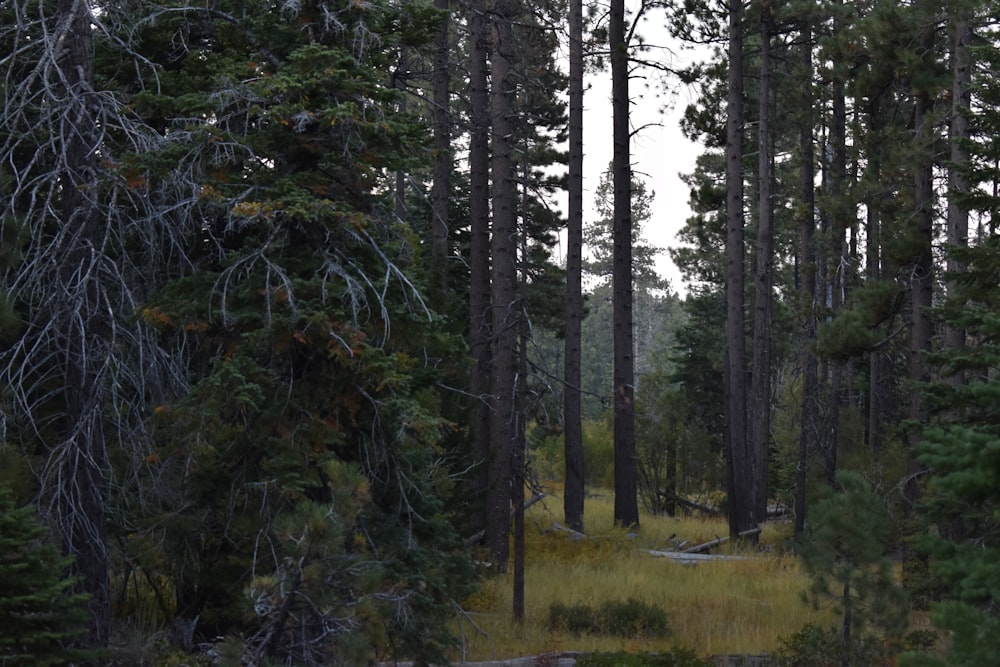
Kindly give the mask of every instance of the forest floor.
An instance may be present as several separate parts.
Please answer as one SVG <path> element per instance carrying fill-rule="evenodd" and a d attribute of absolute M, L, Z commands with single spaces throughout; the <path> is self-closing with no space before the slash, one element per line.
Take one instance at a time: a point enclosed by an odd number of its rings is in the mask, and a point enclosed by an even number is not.
<path fill-rule="evenodd" d="M 455 629 L 463 644 L 451 657 L 455 662 L 502 661 L 494 664 L 515 664 L 509 660 L 525 656 L 560 656 L 572 652 L 664 652 L 680 646 L 702 656 L 770 653 L 780 647 L 780 641 L 811 623 L 829 626 L 836 623 L 831 609 L 814 609 L 802 600 L 808 583 L 796 557 L 785 548 L 792 536 L 790 523 L 767 524 L 756 547 L 741 549 L 724 541 L 711 552 L 728 558 L 677 559 L 661 556 L 728 535 L 725 518 L 696 516 L 675 517 L 641 515 L 639 531 L 626 532 L 613 526 L 611 493 L 596 492 L 587 499 L 585 514 L 586 537 L 562 529 L 562 500 L 555 488 L 550 496 L 529 508 L 526 518 L 525 617 L 520 623 L 512 619 L 513 579 L 511 572 L 485 576 L 479 593 L 464 603 L 467 614 L 457 621 Z M 552 605 L 600 608 L 607 603 L 631 601 L 666 611 L 668 631 L 624 636 L 591 632 L 571 632 L 551 625 Z"/>

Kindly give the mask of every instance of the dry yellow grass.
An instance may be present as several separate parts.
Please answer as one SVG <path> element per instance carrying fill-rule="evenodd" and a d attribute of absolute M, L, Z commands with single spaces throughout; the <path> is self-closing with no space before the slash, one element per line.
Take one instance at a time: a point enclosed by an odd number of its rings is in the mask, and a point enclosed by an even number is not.
<path fill-rule="evenodd" d="M 696 544 L 728 533 L 722 519 L 677 519 L 642 516 L 640 532 L 631 536 L 613 527 L 611 496 L 588 499 L 586 511 L 587 539 L 577 540 L 551 527 L 561 519 L 561 502 L 554 498 L 532 507 L 527 518 L 526 617 L 522 626 L 512 623 L 512 575 L 486 577 L 481 593 L 466 603 L 470 615 L 458 626 L 465 640 L 463 659 L 491 659 L 566 650 L 591 651 L 658 651 L 681 645 L 700 654 L 771 652 L 778 647 L 778 639 L 799 630 L 806 622 L 832 623 L 830 616 L 813 610 L 800 600 L 807 583 L 794 557 L 780 554 L 777 549 L 747 555 L 752 559 L 705 562 L 690 566 L 649 554 L 650 549 L 667 549 L 672 535 Z M 632 598 L 659 606 L 668 613 L 672 635 L 664 638 L 624 639 L 606 636 L 575 636 L 546 630 L 550 603 L 601 605 L 602 602 Z M 761 540 L 765 546 L 780 539 L 780 535 L 770 528 Z"/>

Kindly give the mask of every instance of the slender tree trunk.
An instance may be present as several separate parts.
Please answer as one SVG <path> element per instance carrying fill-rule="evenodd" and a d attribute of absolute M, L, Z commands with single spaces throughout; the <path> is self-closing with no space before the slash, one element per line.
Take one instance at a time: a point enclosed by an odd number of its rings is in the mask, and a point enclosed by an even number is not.
<path fill-rule="evenodd" d="M 802 30 L 801 64 L 804 75 L 803 88 L 803 118 L 799 133 L 800 163 L 800 184 L 802 220 L 800 226 L 799 254 L 801 267 L 799 290 L 801 306 L 801 331 L 802 341 L 800 345 L 803 380 L 800 416 L 799 448 L 796 474 L 795 537 L 800 540 L 804 534 L 806 511 L 807 470 L 810 450 L 815 450 L 818 421 L 818 391 L 817 360 L 813 351 L 816 335 L 816 255 L 814 243 L 815 221 L 815 165 L 814 160 L 812 74 L 812 28 L 807 22 Z"/>
<path fill-rule="evenodd" d="M 829 172 L 830 197 L 833 203 L 830 215 L 830 230 L 831 240 L 830 265 L 827 275 L 829 294 L 829 307 L 832 312 L 838 311 L 844 306 L 845 298 L 848 245 L 846 241 L 847 231 L 854 221 L 846 202 L 847 160 L 846 138 L 847 120 L 845 82 L 839 75 L 833 83 L 832 115 L 830 137 L 832 156 Z M 835 481 L 838 455 L 844 363 L 834 360 L 829 363 L 829 388 L 830 394 L 827 436 L 824 449 L 825 470 L 828 483 L 833 485 Z"/>
<path fill-rule="evenodd" d="M 93 104 L 93 45 L 90 10 L 85 0 L 60 0 L 58 10 L 68 28 L 53 47 L 63 50 L 60 67 L 66 98 L 59 131 L 64 140 L 64 169 L 59 176 L 63 199 L 60 213 L 64 242 L 61 254 L 65 259 L 59 268 L 66 288 L 79 294 L 78 317 L 67 318 L 64 329 L 67 343 L 66 355 L 64 443 L 58 456 L 50 458 L 59 469 L 59 487 L 53 489 L 61 526 L 85 592 L 90 596 L 91 629 L 88 644 L 96 648 L 108 645 L 110 617 L 107 541 L 109 463 L 104 432 L 105 411 L 101 346 L 108 343 L 111 334 L 99 282 L 99 265 L 105 242 L 96 204 L 98 142 Z"/>
<path fill-rule="evenodd" d="M 768 18 L 763 18 L 761 30 L 758 137 L 758 184 L 759 194 L 756 251 L 752 371 L 749 399 L 751 432 L 750 452 L 751 502 L 749 519 L 755 526 L 766 520 L 767 502 L 768 454 L 770 438 L 771 375 L 771 334 L 773 239 L 773 214 L 770 137 L 770 29 Z"/>
<path fill-rule="evenodd" d="M 514 514 L 513 541 L 514 546 L 513 567 L 512 615 L 515 622 L 523 622 L 525 613 L 525 501 L 524 494 L 526 474 L 527 432 L 528 413 L 526 399 L 528 395 L 528 348 L 530 333 L 527 295 L 528 283 L 528 244 L 527 221 L 523 219 L 519 236 L 520 246 L 520 266 L 518 316 L 518 352 L 516 408 L 516 441 L 512 458 L 512 501 Z M 522 163 L 522 217 L 528 210 L 528 184 L 530 180 L 530 166 L 526 159 Z"/>
<path fill-rule="evenodd" d="M 748 448 L 746 397 L 746 361 L 744 315 L 744 289 L 745 283 L 743 195 L 743 36 L 742 27 L 743 7 L 739 0 L 733 0 L 729 9 L 727 123 L 727 144 L 726 149 L 727 171 L 726 302 L 725 403 L 729 522 L 731 539 L 737 540 L 741 532 L 756 527 L 752 520 L 752 498 L 750 494 L 750 460 Z"/>
<path fill-rule="evenodd" d="M 915 389 L 910 394 L 909 417 L 915 425 L 922 423 L 927 415 L 921 392 L 915 388 L 929 380 L 929 374 L 925 354 L 930 351 L 933 334 L 933 325 L 930 315 L 933 293 L 933 258 L 932 251 L 933 229 L 933 163 L 931 154 L 934 130 L 931 115 L 932 101 L 929 92 L 921 90 L 915 93 L 914 120 L 915 146 L 913 239 L 918 245 L 910 275 L 911 313 L 909 379 Z M 913 450 L 921 439 L 920 428 L 912 428 L 908 439 L 911 450 L 910 465 L 910 481 L 903 490 L 911 511 L 920 496 L 915 474 L 919 469 L 919 464 L 912 458 Z"/>
<path fill-rule="evenodd" d="M 391 85 L 402 92 L 398 106 L 399 113 L 406 113 L 408 106 L 408 101 L 405 92 L 408 84 L 410 61 L 409 49 L 402 47 L 400 51 L 396 69 L 392 76 Z M 397 170 L 395 176 L 394 201 L 394 215 L 401 220 L 406 220 L 406 204 L 405 200 L 407 175 L 403 170 Z"/>
<path fill-rule="evenodd" d="M 968 116 L 971 103 L 970 81 L 971 69 L 969 47 L 973 37 L 970 18 L 966 9 L 959 9 L 953 24 L 952 81 L 952 103 L 950 129 L 950 143 L 951 151 L 948 178 L 947 240 L 950 245 L 956 247 L 965 247 L 968 243 L 969 209 L 962 199 L 970 190 L 969 180 L 964 170 L 969 166 L 969 155 L 965 144 L 969 138 L 969 127 Z M 966 332 L 963 328 L 951 326 L 945 330 L 945 345 L 954 350 L 965 346 Z M 947 261 L 947 271 L 954 276 L 964 269 L 964 265 L 950 254 Z M 956 373 L 949 380 L 957 385 L 964 381 L 962 373 Z M 949 291 L 954 289 L 953 278 L 949 285 Z"/>
<path fill-rule="evenodd" d="M 614 467 L 615 489 L 614 518 L 616 524 L 628 527 L 639 527 L 635 450 L 633 300 L 631 182 L 628 71 L 628 45 L 626 41 L 624 0 L 611 0 L 609 31 L 611 55 L 613 126 L 613 180 L 614 190 L 613 239 L 614 243 L 613 258 L 614 367 L 613 374 L 614 409 Z"/>
<path fill-rule="evenodd" d="M 873 96 L 869 103 L 868 115 L 869 121 L 869 136 L 875 140 L 869 140 L 867 153 L 868 163 L 866 169 L 870 175 L 867 179 L 871 191 L 866 194 L 866 275 L 869 283 L 874 284 L 882 278 L 881 239 L 881 192 L 874 185 L 882 167 L 881 160 L 882 140 L 881 135 L 883 124 L 881 105 L 878 96 Z M 876 453 L 881 450 L 882 427 L 887 403 L 885 384 L 887 375 L 886 360 L 884 354 L 877 349 L 869 353 L 869 370 L 868 415 L 866 431 L 867 443 L 870 450 Z M 886 326 L 886 332 L 890 329 L 892 323 L 891 316 Z"/>
<path fill-rule="evenodd" d="M 515 358 L 518 312 L 516 286 L 516 240 L 517 192 L 513 161 L 513 100 L 514 83 L 510 72 L 514 51 L 512 22 L 516 15 L 516 0 L 499 0 L 495 5 L 491 54 L 492 186 L 493 219 L 491 244 L 493 264 L 492 279 L 493 360 L 491 390 L 492 397 L 490 476 L 486 535 L 487 547 L 498 571 L 505 571 L 509 560 L 510 506 L 512 490 L 512 454 L 516 441 L 516 416 L 515 412 L 516 374 Z"/>
<path fill-rule="evenodd" d="M 584 529 L 584 462 L 582 438 L 581 375 L 582 352 L 581 344 L 583 308 L 582 287 L 583 203 L 583 33 L 582 0 L 569 0 L 570 55 L 569 66 L 569 97 L 568 216 L 567 225 L 566 294 L 564 404 L 564 432 L 565 464 L 564 511 L 566 526 L 581 533 Z"/>
<path fill-rule="evenodd" d="M 431 193 L 432 239 L 431 257 L 433 290 L 437 292 L 435 301 L 440 303 L 448 288 L 448 253 L 450 178 L 452 167 L 450 97 L 450 44 L 449 31 L 451 19 L 450 12 L 442 16 L 434 41 L 432 118 L 434 145 L 433 178 Z M 443 12 L 449 12 L 449 0 L 435 0 L 435 7 Z"/>
<path fill-rule="evenodd" d="M 485 0 L 475 0 L 471 3 L 469 21 L 470 78 L 469 85 L 470 111 L 469 167 L 470 171 L 470 245 L 468 262 L 470 275 L 469 320 L 470 351 L 474 362 L 470 382 L 471 392 L 479 401 L 473 422 L 474 453 L 480 465 L 476 486 L 479 498 L 483 504 L 479 519 L 482 526 L 486 525 L 486 503 L 490 484 L 489 471 L 491 454 L 490 441 L 490 389 L 492 324 L 490 306 L 491 292 L 489 152 L 490 110 L 488 52 L 488 25 Z"/>

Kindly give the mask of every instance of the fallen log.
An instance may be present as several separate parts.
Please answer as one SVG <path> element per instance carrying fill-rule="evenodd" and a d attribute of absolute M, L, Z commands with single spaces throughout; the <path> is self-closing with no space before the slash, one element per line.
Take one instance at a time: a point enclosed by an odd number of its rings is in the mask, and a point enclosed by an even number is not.
<path fill-rule="evenodd" d="M 667 558 L 678 562 L 682 564 L 690 565 L 702 562 L 715 561 L 723 561 L 746 560 L 751 558 L 747 556 L 743 556 L 726 554 L 715 554 L 687 553 L 683 551 L 667 551 L 649 550 L 650 555 Z"/>
<path fill-rule="evenodd" d="M 692 554 L 702 553 L 729 540 L 729 536 L 724 536 L 686 549 L 679 553 Z M 742 537 L 759 534 L 761 530 L 759 527 L 740 532 L 737 536 Z"/>
<path fill-rule="evenodd" d="M 675 493 L 661 490 L 656 493 L 661 499 L 671 499 L 676 503 L 690 510 L 697 511 L 712 515 L 721 515 L 723 511 L 718 508 L 702 503 L 688 499 Z"/>

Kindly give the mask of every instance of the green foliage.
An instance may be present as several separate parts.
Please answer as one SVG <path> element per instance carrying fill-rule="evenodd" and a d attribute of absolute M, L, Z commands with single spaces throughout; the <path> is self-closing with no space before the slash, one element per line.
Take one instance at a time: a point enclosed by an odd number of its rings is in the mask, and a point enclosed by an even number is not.
<path fill-rule="evenodd" d="M 578 667 L 711 667 L 715 664 L 709 660 L 700 658 L 689 650 L 682 648 L 676 648 L 668 652 L 652 654 L 640 654 L 620 652 L 610 653 L 596 653 L 578 657 L 577 662 Z"/>
<path fill-rule="evenodd" d="M 66 575 L 73 557 L 63 556 L 49 540 L 48 531 L 38 519 L 32 507 L 15 507 L 11 492 L 6 485 L 0 485 L 0 599 L 0 664 L 13 666 L 46 667 L 94 657 L 92 653 L 71 648 L 71 641 L 88 630 L 88 616 L 85 604 L 86 596 L 72 591 L 75 581 Z"/>
<path fill-rule="evenodd" d="M 547 626 L 550 631 L 568 632 L 577 635 L 597 632 L 599 628 L 598 617 L 596 612 L 591 606 L 584 604 L 567 605 L 560 602 L 554 602 L 549 605 Z"/>
<path fill-rule="evenodd" d="M 588 485 L 604 488 L 613 488 L 614 473 L 613 424 L 609 414 L 600 420 L 584 420 L 583 425 L 583 442 L 585 466 L 585 480 Z"/>
<path fill-rule="evenodd" d="M 189 271 L 150 294 L 137 316 L 160 333 L 160 345 L 184 362 L 174 395 L 166 395 L 152 417 L 155 441 L 129 476 L 143 500 L 132 518 L 133 531 L 121 538 L 127 561 L 155 590 L 135 593 L 135 599 L 155 599 L 162 618 L 199 623 L 198 634 L 241 637 L 238 658 L 255 664 L 352 665 L 391 655 L 427 662 L 439 661 L 454 640 L 448 623 L 455 603 L 475 586 L 474 570 L 455 529 L 453 454 L 444 448 L 456 430 L 439 387 L 443 372 L 461 364 L 462 340 L 423 305 L 419 242 L 407 220 L 395 216 L 385 187 L 388 173 L 423 168 L 429 131 L 416 113 L 399 110 L 399 91 L 386 85 L 385 72 L 397 64 L 398 49 L 427 43 L 440 14 L 427 3 L 348 3 L 332 14 L 325 3 L 309 1 L 284 5 L 219 6 L 210 14 L 172 13 L 138 28 L 163 72 L 159 86 L 136 96 L 135 109 L 172 138 L 160 152 L 132 156 L 137 188 L 186 175 L 198 182 L 198 234 L 188 240 Z M 212 35 L 177 51 L 191 31 Z"/>
<path fill-rule="evenodd" d="M 893 545 L 893 533 L 889 515 L 884 503 L 864 477 L 854 472 L 840 471 L 836 477 L 837 488 L 813 506 L 801 555 L 812 582 L 808 598 L 815 606 L 831 601 L 840 613 L 842 621 L 839 650 L 845 660 L 861 660 L 866 646 L 871 645 L 886 647 L 897 645 L 906 628 L 908 607 L 905 592 L 895 583 L 890 556 Z"/>
<path fill-rule="evenodd" d="M 670 633 L 666 611 L 657 606 L 632 598 L 624 601 L 616 600 L 605 601 L 597 610 L 585 604 L 566 605 L 559 602 L 550 603 L 548 614 L 548 626 L 550 630 L 569 632 L 576 634 L 606 634 L 621 637 L 662 637 Z"/>
<path fill-rule="evenodd" d="M 968 666 L 992 663 L 1000 652 L 1000 614 L 996 611 L 1000 593 L 1000 413 L 1000 382 L 995 372 L 1000 362 L 1000 317 L 996 308 L 1000 302 L 1000 241 L 994 236 L 975 247 L 951 252 L 966 264 L 966 270 L 954 277 L 957 283 L 937 315 L 948 325 L 964 329 L 970 345 L 946 350 L 932 357 L 943 377 L 964 377 L 964 382 L 938 382 L 925 388 L 936 415 L 933 423 L 924 431 L 918 457 L 931 473 L 924 504 L 929 516 L 937 525 L 937 530 L 924 538 L 922 545 L 930 557 L 931 572 L 945 599 L 931 609 L 934 623 L 951 636 L 947 664 Z M 930 656 L 923 656 L 921 664 L 935 664 Z"/>
<path fill-rule="evenodd" d="M 791 635 L 781 638 L 779 647 L 773 656 L 776 667 L 826 667 L 839 662 L 843 659 L 842 636 L 840 630 L 834 627 L 824 627 L 810 622 Z M 869 636 L 857 641 L 854 650 L 852 664 L 861 667 L 869 666 L 873 667 L 889 664 L 887 655 L 890 648 L 893 655 L 916 650 L 925 650 L 933 646 L 937 640 L 936 633 L 916 630 L 906 634 L 896 645 L 889 647 L 879 638 Z"/>

